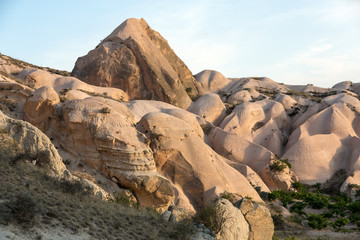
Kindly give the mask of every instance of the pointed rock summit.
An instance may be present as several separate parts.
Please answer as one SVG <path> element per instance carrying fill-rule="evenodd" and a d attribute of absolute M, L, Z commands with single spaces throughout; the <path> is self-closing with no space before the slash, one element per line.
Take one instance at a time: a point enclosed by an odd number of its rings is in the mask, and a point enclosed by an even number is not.
<path fill-rule="evenodd" d="M 197 96 L 198 92 L 195 79 L 190 71 L 180 58 L 176 55 L 167 42 L 159 33 L 150 28 L 144 19 L 138 19 L 132 18 L 125 21 L 118 27 L 93 50 L 92 50 L 85 56 L 79 57 L 71 74 L 87 83 L 100 86 L 120 88 L 128 94 L 130 99 L 151 99 L 164 101 L 185 109 L 189 107 L 191 103 L 191 97 Z"/>

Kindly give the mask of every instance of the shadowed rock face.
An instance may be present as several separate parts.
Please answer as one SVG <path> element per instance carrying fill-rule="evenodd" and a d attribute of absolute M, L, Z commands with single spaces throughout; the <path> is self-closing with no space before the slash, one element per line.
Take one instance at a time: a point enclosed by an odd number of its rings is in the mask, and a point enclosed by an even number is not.
<path fill-rule="evenodd" d="M 198 93 L 195 80 L 187 66 L 179 59 L 163 37 L 157 32 L 151 29 L 144 19 L 128 19 L 117 28 L 94 49 L 85 56 L 78 59 L 72 72 L 72 75 L 90 84 L 102 86 L 119 88 L 123 90 L 129 95 L 130 99 L 146 99 L 161 100 L 182 108 L 187 108 L 191 103 L 190 97 L 196 97 Z"/>

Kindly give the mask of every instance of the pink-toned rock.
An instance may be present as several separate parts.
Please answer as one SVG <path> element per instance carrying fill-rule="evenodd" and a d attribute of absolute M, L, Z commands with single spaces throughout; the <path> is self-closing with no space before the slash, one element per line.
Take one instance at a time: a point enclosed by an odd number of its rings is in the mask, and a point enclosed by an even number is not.
<path fill-rule="evenodd" d="M 197 82 L 200 83 L 201 87 L 205 93 L 211 92 L 215 92 L 221 89 L 231 82 L 231 81 L 224 76 L 224 75 L 219 72 L 212 70 L 204 70 L 195 75 L 195 77 Z"/>
<path fill-rule="evenodd" d="M 34 123 L 41 125 L 46 133 L 57 141 L 64 151 L 70 153 L 74 158 L 78 159 L 117 182 L 123 186 L 131 189 L 136 195 L 141 205 L 152 207 L 162 210 L 167 208 L 174 198 L 174 194 L 173 189 L 168 180 L 157 172 L 151 149 L 149 148 L 147 138 L 136 130 L 133 114 L 124 104 L 114 100 L 97 97 L 67 101 L 53 105 L 47 103 L 56 92 L 52 89 L 43 88 L 35 91 L 33 97 L 28 101 L 35 106 L 37 102 L 38 109 L 44 109 L 43 113 L 48 113 L 47 120 L 50 124 L 41 124 L 35 118 Z M 31 121 L 34 110 L 29 107 L 25 113 L 28 120 Z M 43 96 L 48 96 L 49 100 L 44 100 Z"/>
<path fill-rule="evenodd" d="M 101 86 L 119 88 L 125 91 L 129 95 L 130 99 L 151 99 L 164 101 L 185 109 L 191 104 L 191 100 L 189 96 L 194 97 L 198 95 L 195 79 L 190 71 L 183 62 L 179 59 L 163 37 L 157 32 L 150 28 L 144 19 L 138 19 L 132 18 L 125 21 L 118 27 L 95 48 L 86 55 L 78 59 L 72 72 L 72 75 L 90 84 Z"/>
<path fill-rule="evenodd" d="M 215 125 L 219 125 L 226 115 L 226 109 L 224 105 L 219 96 L 220 95 L 214 94 L 206 94 L 197 99 L 196 101 L 192 103 L 191 108 L 190 106 L 189 111 L 201 117 Z"/>
<path fill-rule="evenodd" d="M 265 100 L 240 104 L 234 109 L 232 113 L 225 118 L 220 125 L 221 128 L 228 132 L 239 134 L 244 139 L 262 146 L 268 149 L 276 155 L 281 156 L 283 152 L 283 145 L 287 140 L 291 125 L 290 119 L 285 111 L 284 107 L 280 103 L 270 100 L 265 99 Z"/>
<path fill-rule="evenodd" d="M 45 86 L 50 88 L 54 88 L 55 92 L 61 93 L 61 91 L 75 90 L 79 90 L 90 94 L 101 95 L 105 97 L 110 97 L 117 100 L 128 101 L 128 97 L 121 89 L 103 87 L 93 86 L 83 82 L 76 78 L 72 77 L 66 77 L 59 75 L 50 73 L 46 71 L 32 68 L 25 68 L 19 73 L 18 77 L 26 84 L 33 86 L 37 89 Z"/>
<path fill-rule="evenodd" d="M 262 200 L 243 175 L 227 164 L 225 163 L 224 159 L 203 142 L 190 125 L 180 119 L 164 113 L 149 113 L 142 118 L 138 125 L 138 129 L 147 135 L 151 140 L 151 146 L 154 152 L 154 156 L 158 170 L 165 176 L 175 185 L 181 187 L 184 194 L 192 203 L 206 203 L 217 197 L 224 191 L 230 192 L 244 197 L 249 196 L 255 200 L 261 202 Z"/>

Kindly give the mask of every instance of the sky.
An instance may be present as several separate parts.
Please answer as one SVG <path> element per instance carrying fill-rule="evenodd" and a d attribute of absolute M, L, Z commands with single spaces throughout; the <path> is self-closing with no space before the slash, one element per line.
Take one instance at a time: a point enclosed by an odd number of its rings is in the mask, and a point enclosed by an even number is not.
<path fill-rule="evenodd" d="M 0 0 L 0 53 L 29 62 L 33 64 L 71 71 L 78 57 L 85 55 L 127 18 L 144 18 L 152 28 L 161 34 L 194 74 L 206 69 L 217 70 L 227 77 L 239 77 L 264 76 L 285 84 L 313 84 L 317 86 L 330 87 L 339 82 L 346 81 L 360 82 L 360 0 L 217 0 L 193 0 L 189 1 L 157 0 L 82 0 L 31 0 Z"/>

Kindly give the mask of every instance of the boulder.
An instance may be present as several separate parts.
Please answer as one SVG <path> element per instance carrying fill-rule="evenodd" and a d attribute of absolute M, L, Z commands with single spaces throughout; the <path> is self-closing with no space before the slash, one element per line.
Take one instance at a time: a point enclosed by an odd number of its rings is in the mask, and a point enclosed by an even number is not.
<path fill-rule="evenodd" d="M 253 204 L 249 199 L 244 199 L 239 203 L 240 207 L 239 206 L 240 210 L 244 216 L 249 225 L 249 240 L 271 240 L 274 234 L 274 224 L 271 215 L 270 211 L 264 206 L 260 204 Z"/>
<path fill-rule="evenodd" d="M 219 125 L 226 115 L 226 110 L 225 106 L 218 95 L 216 94 L 206 94 L 197 99 L 191 106 L 189 109 L 189 111 L 201 117 L 215 125 Z"/>
<path fill-rule="evenodd" d="M 138 19 L 132 18 L 126 20 L 98 45 L 95 49 L 91 51 L 85 56 L 78 58 L 71 74 L 87 83 L 99 86 L 120 88 L 128 94 L 130 99 L 150 99 L 164 101 L 184 109 L 188 108 L 191 103 L 190 97 L 194 97 L 198 95 L 195 79 L 190 71 L 183 62 L 179 59 L 163 37 L 157 32 L 150 28 L 144 19 Z"/>
<path fill-rule="evenodd" d="M 211 92 L 215 92 L 221 89 L 231 82 L 231 81 L 221 74 L 220 72 L 212 70 L 204 70 L 195 75 L 196 80 L 201 86 L 202 90 L 206 93 Z"/>
<path fill-rule="evenodd" d="M 216 212 L 216 218 L 218 222 L 219 226 L 218 232 L 216 233 L 217 239 L 232 240 L 249 240 L 249 224 L 245 219 L 241 211 L 235 207 L 234 207 L 232 203 L 226 199 L 219 199 L 214 204 Z"/>

